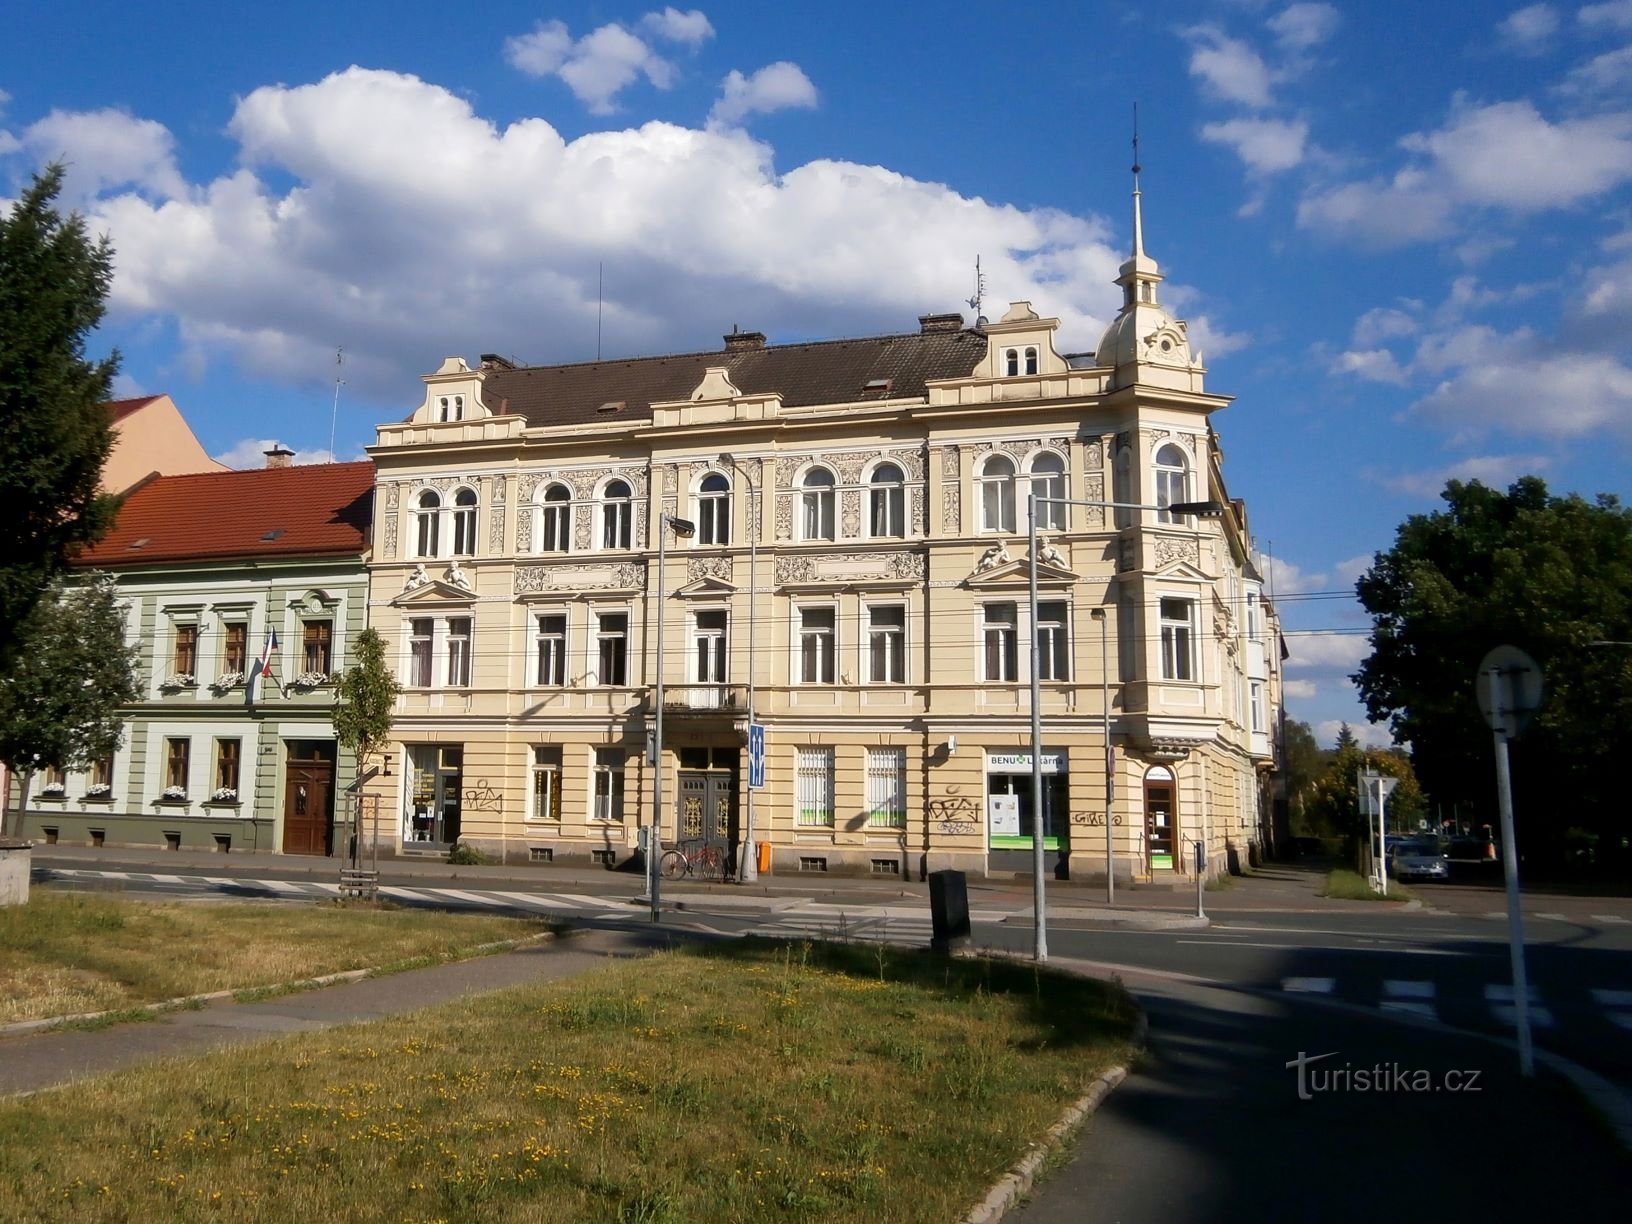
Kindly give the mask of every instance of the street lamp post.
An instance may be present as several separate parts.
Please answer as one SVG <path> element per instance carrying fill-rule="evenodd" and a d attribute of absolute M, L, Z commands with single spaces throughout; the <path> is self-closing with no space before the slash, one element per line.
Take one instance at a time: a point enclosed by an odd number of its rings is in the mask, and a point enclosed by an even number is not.
<path fill-rule="evenodd" d="M 1100 631 L 1102 675 L 1102 722 L 1104 746 L 1105 792 L 1106 866 L 1107 870 L 1106 897 L 1108 906 L 1115 904 L 1113 838 L 1115 765 L 1110 726 L 1110 695 L 1107 642 L 1108 634 L 1108 615 L 1104 606 L 1090 609 L 1090 616 L 1099 623 Z"/>
<path fill-rule="evenodd" d="M 690 521 L 665 513 L 660 515 L 658 527 L 658 562 L 654 699 L 655 715 L 653 750 L 652 816 L 648 838 L 647 871 L 651 921 L 659 920 L 659 861 L 662 851 L 664 664 L 664 614 L 666 601 L 665 568 L 667 534 L 671 529 L 678 538 L 691 538 L 695 533 L 695 525 Z"/>
<path fill-rule="evenodd" d="M 728 464 L 748 482 L 751 499 L 745 519 L 750 551 L 750 571 L 749 575 L 747 720 L 750 740 L 755 719 L 755 658 L 757 595 L 757 552 L 759 489 L 755 483 L 738 464 L 732 453 L 722 453 L 720 461 Z M 758 874 L 754 840 L 754 787 L 750 784 L 747 788 L 745 820 L 743 830 L 743 843 L 738 866 L 738 881 L 745 884 L 756 882 Z"/>
<path fill-rule="evenodd" d="M 1042 736 L 1040 701 L 1040 655 L 1038 639 L 1039 601 L 1037 562 L 1038 540 L 1038 506 L 1051 505 L 1166 511 L 1174 515 L 1220 518 L 1226 510 L 1223 504 L 1215 500 L 1180 502 L 1163 505 L 1097 500 L 1083 500 L 1040 496 L 1034 491 L 1028 491 L 1028 597 L 1031 640 L 1031 784 L 1033 811 L 1032 829 L 1034 880 L 1034 960 L 1047 960 L 1045 895 L 1043 879 Z M 1108 832 L 1112 813 L 1107 809 L 1106 817 Z"/>

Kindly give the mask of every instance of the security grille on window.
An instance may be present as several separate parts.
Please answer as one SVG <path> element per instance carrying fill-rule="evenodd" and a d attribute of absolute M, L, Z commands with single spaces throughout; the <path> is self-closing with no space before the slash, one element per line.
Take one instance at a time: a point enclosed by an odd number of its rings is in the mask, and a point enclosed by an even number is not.
<path fill-rule="evenodd" d="M 448 634 L 446 684 L 451 687 L 469 687 L 471 680 L 472 622 L 470 618 L 450 618 L 447 623 Z"/>
<path fill-rule="evenodd" d="M 622 481 L 612 481 L 605 488 L 602 500 L 603 527 L 602 546 L 607 549 L 626 549 L 630 547 L 631 535 L 631 490 L 629 485 Z"/>
<path fill-rule="evenodd" d="M 1039 498 L 1066 499 L 1067 493 L 1064 460 L 1052 452 L 1041 452 L 1034 457 L 1030 469 L 1030 492 Z M 1037 504 L 1038 527 L 1042 530 L 1065 530 L 1067 523 L 1067 507 L 1062 501 L 1042 501 Z"/>
<path fill-rule="evenodd" d="M 545 491 L 539 513 L 540 532 L 539 551 L 543 553 L 567 552 L 569 548 L 570 506 L 571 493 L 564 485 L 553 484 Z"/>
<path fill-rule="evenodd" d="M 901 467 L 891 463 L 884 463 L 875 468 L 872 474 L 869 488 L 870 524 L 870 536 L 877 538 L 899 538 L 905 536 L 904 495 L 904 477 Z"/>
<path fill-rule="evenodd" d="M 248 625 L 243 622 L 231 622 L 224 626 L 222 669 L 223 674 L 240 673 L 247 671 L 247 653 Z"/>
<path fill-rule="evenodd" d="M 805 827 L 832 827 L 834 823 L 833 790 L 833 750 L 829 748 L 799 748 L 796 754 L 796 824 Z"/>
<path fill-rule="evenodd" d="M 620 748 L 597 748 L 595 752 L 593 805 L 592 818 L 599 821 L 622 822 L 624 818 L 624 778 L 625 752 Z"/>
<path fill-rule="evenodd" d="M 695 679 L 702 684 L 723 684 L 726 678 L 727 654 L 727 611 L 711 609 L 697 612 L 695 630 L 696 664 Z"/>
<path fill-rule="evenodd" d="M 829 684 L 834 683 L 835 637 L 835 611 L 832 607 L 800 608 L 800 679 L 802 683 Z"/>
<path fill-rule="evenodd" d="M 1063 681 L 1070 679 L 1070 661 L 1068 643 L 1068 604 L 1062 601 L 1047 601 L 1038 603 L 1038 641 L 1039 677 L 1044 680 Z"/>
<path fill-rule="evenodd" d="M 303 622 L 303 671 L 310 674 L 329 675 L 332 659 L 332 623 L 328 620 Z"/>
<path fill-rule="evenodd" d="M 560 822 L 560 797 L 561 748 L 557 746 L 535 746 L 533 752 L 532 779 L 532 798 L 528 814 L 530 819 Z"/>
<path fill-rule="evenodd" d="M 1164 679 L 1188 681 L 1194 679 L 1193 646 L 1193 601 L 1176 598 L 1162 598 L 1159 602 L 1160 630 L 1162 658 L 1162 674 Z"/>
<path fill-rule="evenodd" d="M 868 826 L 874 828 L 889 828 L 904 829 L 906 825 L 906 761 L 904 748 L 869 748 L 866 771 Z"/>
<path fill-rule="evenodd" d="M 719 473 L 711 473 L 704 477 L 699 486 L 697 532 L 699 543 L 707 545 L 722 545 L 730 543 L 730 484 L 726 477 Z"/>
<path fill-rule="evenodd" d="M 988 456 L 981 469 L 980 476 L 982 514 L 982 530 L 988 532 L 1014 533 L 1016 520 L 1015 503 L 1015 465 L 1011 459 L 1003 455 Z"/>
<path fill-rule="evenodd" d="M 598 659 L 597 682 L 602 685 L 621 686 L 627 684 L 628 628 L 628 615 L 624 613 L 602 613 L 597 616 L 597 639 Z"/>
<path fill-rule="evenodd" d="M 808 540 L 835 540 L 835 479 L 831 472 L 823 468 L 813 468 L 805 473 L 801 482 L 802 538 Z"/>
<path fill-rule="evenodd" d="M 175 625 L 174 640 L 174 650 L 172 663 L 173 673 L 178 675 L 191 676 L 196 673 L 199 630 L 197 624 L 184 623 Z"/>
<path fill-rule="evenodd" d="M 189 780 L 190 739 L 184 738 L 168 738 L 166 742 L 166 760 L 165 783 L 167 790 L 178 790 L 185 794 Z"/>
<path fill-rule="evenodd" d="M 232 797 L 237 797 L 239 786 L 240 754 L 241 740 L 233 738 L 216 740 L 215 794 L 231 791 Z"/>
<path fill-rule="evenodd" d="M 903 683 L 905 679 L 905 632 L 906 610 L 904 605 L 873 605 L 868 607 L 869 635 L 869 680 L 874 683 Z"/>
<path fill-rule="evenodd" d="M 416 556 L 420 558 L 434 558 L 438 556 L 441 503 L 439 493 L 428 490 L 419 495 L 416 513 Z"/>
<path fill-rule="evenodd" d="M 537 684 L 548 686 L 563 686 L 566 681 L 567 618 L 565 614 L 548 614 L 537 616 Z"/>
<path fill-rule="evenodd" d="M 452 515 L 452 551 L 454 556 L 467 556 L 474 555 L 476 548 L 477 511 L 478 497 L 474 489 L 462 488 L 455 493 Z"/>
<path fill-rule="evenodd" d="M 1016 680 L 1018 663 L 1017 644 L 1017 604 L 1010 602 L 986 604 L 983 609 L 984 623 L 984 679 L 989 681 L 1010 682 Z"/>
<path fill-rule="evenodd" d="M 414 618 L 410 622 L 409 661 L 407 684 L 411 687 L 429 687 L 432 683 L 433 669 L 434 621 L 429 618 Z"/>

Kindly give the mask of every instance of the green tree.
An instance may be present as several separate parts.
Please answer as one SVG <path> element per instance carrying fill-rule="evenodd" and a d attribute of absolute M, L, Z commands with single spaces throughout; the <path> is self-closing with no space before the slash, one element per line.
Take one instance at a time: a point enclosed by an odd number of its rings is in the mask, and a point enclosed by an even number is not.
<path fill-rule="evenodd" d="M 122 709 L 140 697 L 135 648 L 125 644 L 125 615 L 117 600 L 113 580 L 104 574 L 65 589 L 54 582 L 15 633 L 20 648 L 10 669 L 0 680 L 0 759 L 21 777 L 19 812 L 26 803 L 35 771 L 41 767 L 80 768 L 117 750 L 122 740 Z"/>
<path fill-rule="evenodd" d="M 1568 829 L 1587 829 L 1603 846 L 1618 847 L 1628 831 L 1623 782 L 1614 766 L 1632 754 L 1632 667 L 1625 651 L 1592 648 L 1594 640 L 1632 640 L 1632 514 L 1613 497 L 1550 496 L 1542 480 L 1526 476 L 1503 493 L 1476 482 L 1449 482 L 1443 494 L 1447 509 L 1409 518 L 1356 586 L 1361 601 L 1373 617 L 1372 653 L 1354 677 L 1373 720 L 1387 719 L 1397 740 L 1408 742 L 1423 783 L 1441 804 L 1469 803 L 1485 822 L 1496 823 L 1492 737 L 1474 702 L 1478 663 L 1491 647 L 1508 642 L 1528 652 L 1542 667 L 1550 695 L 1532 727 L 1511 746 L 1516 816 L 1522 852 L 1533 865 L 1560 862 Z"/>
<path fill-rule="evenodd" d="M 1400 782 L 1387 801 L 1388 826 L 1392 829 L 1416 829 L 1418 820 L 1427 814 L 1427 805 L 1409 757 L 1394 749 L 1363 749 L 1356 743 L 1332 752 L 1324 771 L 1312 786 L 1306 805 L 1306 814 L 1313 827 L 1328 830 L 1328 835 L 1343 836 L 1353 847 L 1365 834 L 1367 820 L 1360 814 L 1358 776 L 1362 769 L 1396 778 Z"/>
<path fill-rule="evenodd" d="M 112 444 L 111 421 L 105 406 L 118 365 L 117 352 L 93 362 L 85 356 L 86 341 L 102 319 L 112 276 L 112 252 L 106 237 L 91 241 L 78 215 L 61 216 L 54 204 L 62 185 L 63 167 L 54 164 L 37 177 L 0 222 L 0 504 L 7 506 L 7 528 L 0 540 L 0 672 L 17 652 L 18 629 L 75 547 L 99 539 L 111 523 L 117 499 L 99 493 L 100 474 Z"/>
<path fill-rule="evenodd" d="M 1358 741 L 1347 721 L 1340 723 L 1338 733 L 1336 737 L 1334 746 L 1337 751 L 1358 747 Z"/>
<path fill-rule="evenodd" d="M 336 684 L 337 700 L 333 721 L 339 742 L 355 754 L 359 773 L 366 769 L 368 760 L 387 742 L 400 685 L 385 663 L 385 644 L 376 630 L 369 626 L 358 635 L 353 656 L 355 661 Z"/>
<path fill-rule="evenodd" d="M 1323 772 L 1327 754 L 1320 747 L 1314 731 L 1307 722 L 1288 718 L 1285 723 L 1282 740 L 1282 772 L 1286 788 L 1290 832 L 1295 836 L 1320 835 L 1320 831 L 1309 823 L 1307 805 L 1315 784 Z"/>

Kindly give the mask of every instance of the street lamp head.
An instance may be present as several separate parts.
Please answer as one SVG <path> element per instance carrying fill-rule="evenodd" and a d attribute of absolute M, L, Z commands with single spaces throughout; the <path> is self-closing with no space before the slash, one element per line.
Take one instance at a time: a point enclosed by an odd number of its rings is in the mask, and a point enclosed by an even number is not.
<path fill-rule="evenodd" d="M 1225 512 L 1225 506 L 1221 502 L 1214 500 L 1172 503 L 1164 509 L 1175 515 L 1194 516 L 1204 518 L 1221 518 Z"/>
<path fill-rule="evenodd" d="M 736 462 L 733 454 L 729 452 L 722 452 L 718 457 L 718 461 L 723 465 L 735 466 Z"/>
<path fill-rule="evenodd" d="M 1094 607 L 1090 609 L 1091 620 L 1099 621 L 1103 621 L 1106 617 L 1105 609 L 1098 607 Z"/>
<path fill-rule="evenodd" d="M 688 520 L 672 515 L 665 514 L 662 519 L 678 538 L 690 538 L 695 535 L 696 527 L 694 523 Z"/>

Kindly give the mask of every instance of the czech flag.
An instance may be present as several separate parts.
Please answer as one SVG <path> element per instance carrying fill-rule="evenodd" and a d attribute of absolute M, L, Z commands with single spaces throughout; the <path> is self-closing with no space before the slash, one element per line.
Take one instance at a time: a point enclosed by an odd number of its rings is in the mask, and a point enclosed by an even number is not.
<path fill-rule="evenodd" d="M 253 707 L 256 692 L 262 677 L 270 677 L 272 670 L 272 658 L 278 647 L 278 640 L 275 630 L 269 627 L 261 655 L 247 675 L 245 684 L 246 706 Z"/>

